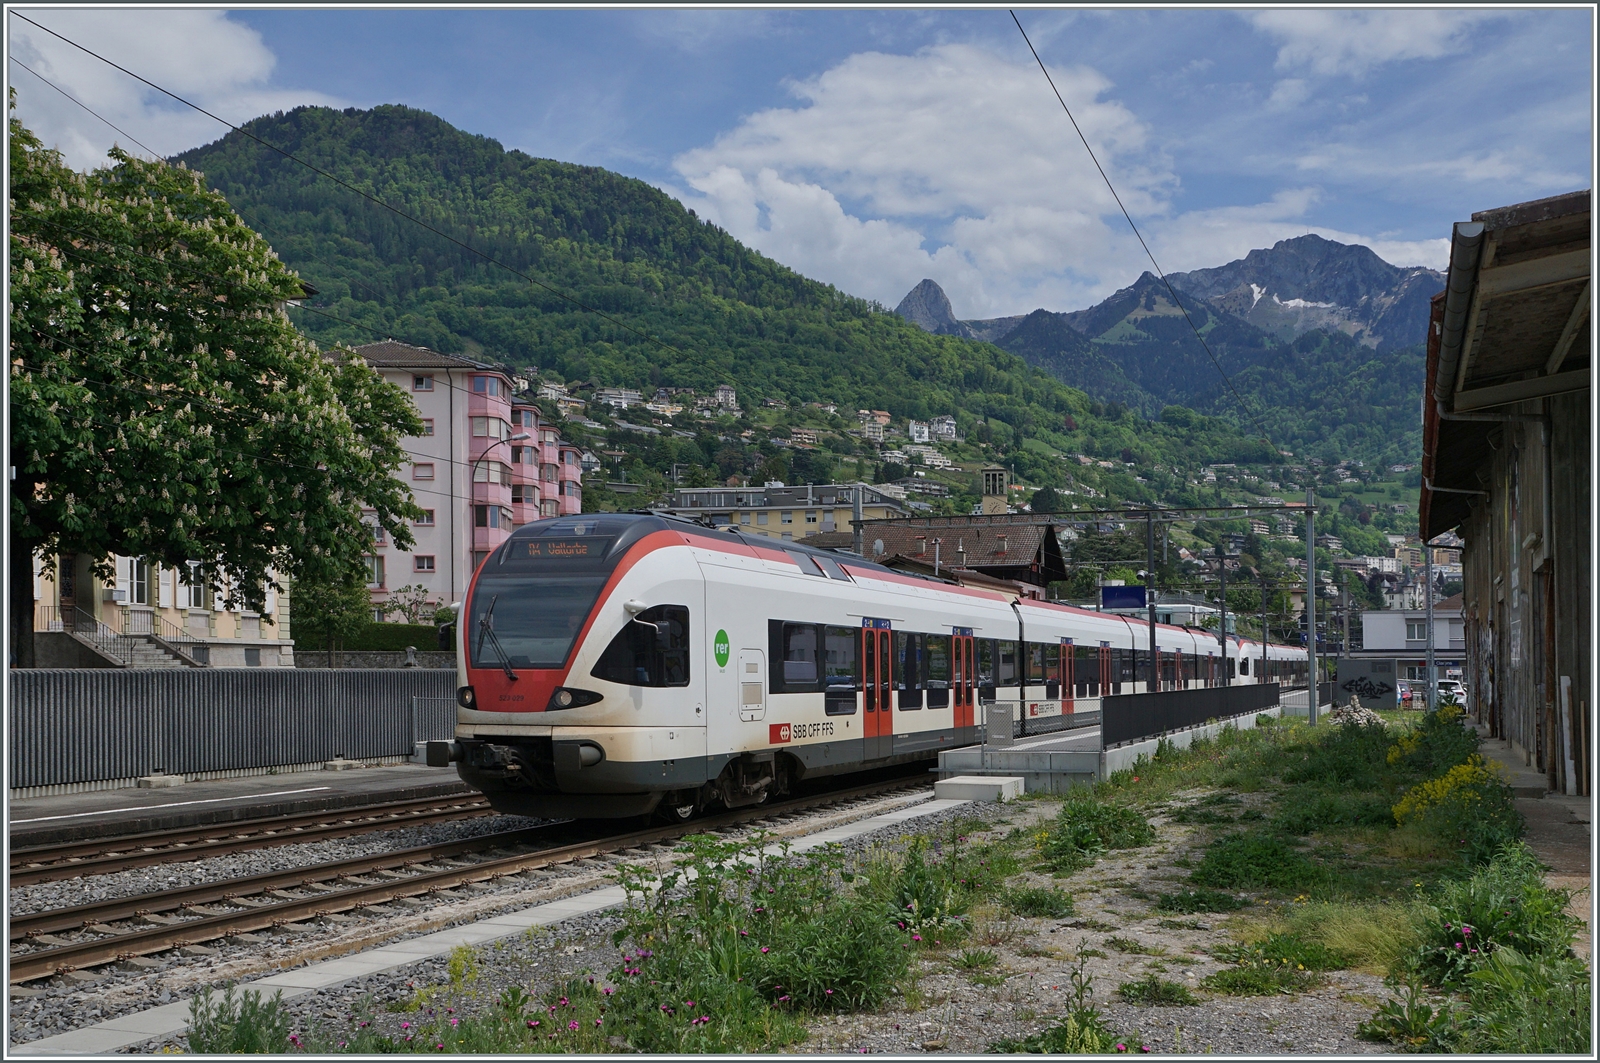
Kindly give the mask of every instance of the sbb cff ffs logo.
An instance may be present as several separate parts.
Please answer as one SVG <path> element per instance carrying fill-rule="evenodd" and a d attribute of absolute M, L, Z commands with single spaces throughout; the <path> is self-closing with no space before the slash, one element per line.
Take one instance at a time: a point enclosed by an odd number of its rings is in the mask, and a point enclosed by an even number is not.
<path fill-rule="evenodd" d="M 791 725 L 787 723 L 769 725 L 769 744 L 785 744 L 791 742 Z"/>

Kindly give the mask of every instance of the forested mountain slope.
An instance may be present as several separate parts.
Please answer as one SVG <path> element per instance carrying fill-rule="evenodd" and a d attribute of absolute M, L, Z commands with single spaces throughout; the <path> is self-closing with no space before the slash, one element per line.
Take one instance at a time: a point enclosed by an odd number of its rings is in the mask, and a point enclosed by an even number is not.
<path fill-rule="evenodd" d="M 768 399 L 886 410 L 901 418 L 953 413 L 970 430 L 987 417 L 1011 430 L 996 432 L 997 445 L 1031 459 L 1041 482 L 1054 480 L 1021 441 L 1046 437 L 1054 447 L 1090 446 L 1101 436 L 1126 446 L 1131 433 L 1149 453 L 1187 462 L 1275 458 L 1266 446 L 1214 419 L 1162 424 L 1096 414 L 1085 394 L 989 343 L 927 333 L 893 313 L 806 278 L 751 250 L 647 183 L 601 169 L 538 159 L 455 129 L 431 113 L 385 105 L 368 111 L 303 108 L 256 119 L 249 131 L 629 326 L 624 328 L 510 273 L 236 133 L 177 158 L 200 171 L 319 293 L 314 306 L 366 327 L 357 329 L 306 313 L 295 320 L 319 341 L 368 342 L 375 334 L 520 367 L 532 364 L 563 378 L 616 386 L 710 388 L 730 381 L 747 408 Z"/>

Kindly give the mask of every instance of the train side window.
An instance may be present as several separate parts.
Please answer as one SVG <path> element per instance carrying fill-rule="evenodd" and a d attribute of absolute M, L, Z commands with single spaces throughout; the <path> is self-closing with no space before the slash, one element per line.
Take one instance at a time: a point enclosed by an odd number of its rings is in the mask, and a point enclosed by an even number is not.
<path fill-rule="evenodd" d="M 947 635 L 923 635 L 926 659 L 925 681 L 927 704 L 930 709 L 948 708 L 951 677 L 951 636 Z"/>
<path fill-rule="evenodd" d="M 626 622 L 601 656 L 591 674 L 598 679 L 633 686 L 660 687 L 685 686 L 689 684 L 689 610 L 684 606 L 664 605 L 644 610 L 637 617 Z"/>
<path fill-rule="evenodd" d="M 827 626 L 824 630 L 824 670 L 825 712 L 829 715 L 851 715 L 856 714 L 860 672 L 858 658 L 861 635 L 859 628 Z"/>
<path fill-rule="evenodd" d="M 1242 676 L 1250 676 L 1250 660 L 1247 658 L 1241 658 L 1239 666 L 1239 671 Z"/>
<path fill-rule="evenodd" d="M 996 645 L 993 639 L 975 639 L 976 680 L 980 702 L 991 703 L 996 700 Z"/>
<path fill-rule="evenodd" d="M 998 639 L 996 646 L 996 685 L 1004 687 L 1018 685 L 1017 642 Z"/>
<path fill-rule="evenodd" d="M 769 693 L 813 692 L 819 689 L 821 676 L 820 661 L 819 629 L 817 625 L 770 620 L 769 625 L 770 659 L 778 663 L 769 672 Z"/>
<path fill-rule="evenodd" d="M 923 704 L 923 678 L 922 674 L 923 640 L 929 637 L 907 632 L 895 632 L 895 663 L 893 678 L 898 692 L 896 702 L 898 708 L 904 710 L 922 709 Z"/>

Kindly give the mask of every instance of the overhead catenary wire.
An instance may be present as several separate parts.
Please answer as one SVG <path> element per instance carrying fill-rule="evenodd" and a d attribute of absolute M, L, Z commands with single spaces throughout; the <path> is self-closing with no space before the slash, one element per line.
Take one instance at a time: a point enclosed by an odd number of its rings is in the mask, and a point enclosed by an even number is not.
<path fill-rule="evenodd" d="M 652 344 L 686 357 L 681 349 L 588 304 L 555 286 L 528 275 L 464 241 L 437 228 L 378 197 L 293 154 L 100 54 L 16 11 L 11 11 L 13 15 L 86 54 L 242 135 L 285 158 L 325 178 L 381 208 L 416 225 L 531 284 Z"/>
<path fill-rule="evenodd" d="M 160 159 L 159 154 L 107 119 L 13 55 L 8 55 L 8 59 L 23 69 L 67 99 L 143 150 L 155 159 Z"/>
<path fill-rule="evenodd" d="M 1014 11 L 1008 10 L 1029 49 L 1106 185 L 1160 279 L 1219 374 L 1236 399 L 1240 412 L 1263 433 L 1263 442 L 1271 444 L 1260 416 L 1251 414 L 1247 403 L 1206 341 L 1151 251 L 1070 109 Z"/>

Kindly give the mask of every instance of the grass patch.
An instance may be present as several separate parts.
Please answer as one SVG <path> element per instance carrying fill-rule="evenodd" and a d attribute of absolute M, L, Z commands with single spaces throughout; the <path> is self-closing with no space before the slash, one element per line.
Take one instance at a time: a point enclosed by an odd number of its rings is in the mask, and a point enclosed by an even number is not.
<path fill-rule="evenodd" d="M 1327 971 L 1345 969 L 1351 965 L 1350 957 L 1318 941 L 1307 939 L 1293 933 L 1276 933 L 1254 943 L 1223 946 L 1216 953 L 1217 958 L 1231 964 L 1264 967 L 1281 967 L 1306 971 Z"/>
<path fill-rule="evenodd" d="M 1280 799 L 1278 808 L 1271 820 L 1272 829 L 1295 835 L 1304 835 L 1333 829 L 1359 827 L 1392 829 L 1395 824 L 1390 801 L 1386 796 L 1357 793 L 1343 793 L 1306 787 L 1291 789 Z"/>
<path fill-rule="evenodd" d="M 1134 939 L 1119 937 L 1112 937 L 1107 939 L 1106 944 L 1120 952 L 1129 954 L 1159 956 L 1165 954 L 1165 949 L 1158 947 L 1148 946 Z"/>
<path fill-rule="evenodd" d="M 1138 980 L 1122 984 L 1118 989 L 1118 994 L 1128 1003 L 1146 1006 L 1196 1006 L 1201 1002 L 1187 987 L 1179 983 L 1162 979 L 1153 972 Z"/>
<path fill-rule="evenodd" d="M 1202 986 L 1219 993 L 1238 996 L 1264 996 L 1296 993 L 1310 988 L 1316 984 L 1315 975 L 1280 967 L 1233 967 L 1215 973 L 1201 980 Z"/>
<path fill-rule="evenodd" d="M 1234 911 L 1247 907 L 1249 902 L 1229 893 L 1210 889 L 1190 889 L 1159 896 L 1155 905 L 1156 910 L 1181 914 L 1218 913 Z"/>
<path fill-rule="evenodd" d="M 964 949 L 952 960 L 953 964 L 960 969 L 968 971 L 979 971 L 991 969 L 998 965 L 999 959 L 998 955 L 992 951 L 982 950 Z"/>
<path fill-rule="evenodd" d="M 1337 902 L 1313 902 L 1294 906 L 1284 914 L 1282 922 L 1285 929 L 1303 938 L 1319 941 L 1346 958 L 1350 967 L 1372 973 L 1385 973 L 1414 953 L 1421 943 L 1414 907 L 1406 902 Z"/>
<path fill-rule="evenodd" d="M 1018 887 L 1005 890 L 1002 899 L 1005 909 L 1017 916 L 1032 918 L 1058 918 L 1073 915 L 1074 904 L 1071 896 L 1061 891 L 1047 887 Z"/>
<path fill-rule="evenodd" d="M 1156 836 L 1147 819 L 1134 809 L 1085 796 L 1072 796 L 1066 800 L 1053 823 L 1037 835 L 1037 844 L 1044 868 L 1059 874 L 1069 874 L 1091 865 L 1098 855 L 1108 850 L 1136 848 L 1152 843 Z"/>
<path fill-rule="evenodd" d="M 1265 888 L 1289 891 L 1311 888 L 1325 881 L 1326 874 L 1280 836 L 1265 832 L 1247 832 L 1220 837 L 1210 845 L 1200 863 L 1191 874 L 1191 879 L 1197 886 L 1227 889 L 1253 889 Z"/>

